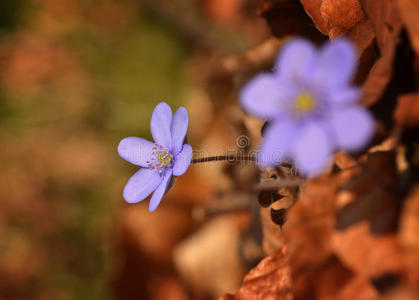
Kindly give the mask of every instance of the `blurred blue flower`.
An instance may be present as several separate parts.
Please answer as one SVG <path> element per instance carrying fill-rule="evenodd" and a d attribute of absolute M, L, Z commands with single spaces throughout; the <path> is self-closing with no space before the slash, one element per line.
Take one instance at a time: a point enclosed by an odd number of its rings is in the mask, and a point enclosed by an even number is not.
<path fill-rule="evenodd" d="M 122 195 L 128 203 L 135 203 L 143 200 L 154 191 L 150 201 L 149 208 L 150 212 L 154 211 L 158 206 L 162 198 L 171 186 L 172 179 L 185 173 L 191 162 L 192 156 L 192 147 L 188 144 L 184 144 L 189 120 L 188 112 L 184 107 L 180 107 L 173 116 L 170 106 L 166 103 L 162 102 L 157 105 L 153 112 L 151 120 L 151 131 L 155 144 L 149 141 L 138 137 L 128 137 L 121 140 L 118 146 L 118 152 L 121 157 L 131 163 L 143 167 L 128 180 Z"/>
<path fill-rule="evenodd" d="M 341 38 L 331 43 L 327 43 L 319 51 L 309 41 L 298 38 L 290 41 L 283 47 L 276 61 L 274 73 L 264 73 L 256 76 L 242 89 L 239 96 L 241 104 L 246 111 L 261 118 L 272 120 L 266 131 L 265 136 L 258 153 L 258 162 L 264 166 L 273 166 L 282 162 L 286 159 L 292 159 L 296 167 L 305 175 L 315 175 L 322 171 L 326 166 L 330 156 L 336 149 L 354 151 L 362 149 L 370 139 L 374 130 L 374 122 L 372 117 L 366 109 L 357 103 L 362 95 L 361 90 L 351 84 L 356 67 L 357 53 L 353 45 L 349 40 Z"/>

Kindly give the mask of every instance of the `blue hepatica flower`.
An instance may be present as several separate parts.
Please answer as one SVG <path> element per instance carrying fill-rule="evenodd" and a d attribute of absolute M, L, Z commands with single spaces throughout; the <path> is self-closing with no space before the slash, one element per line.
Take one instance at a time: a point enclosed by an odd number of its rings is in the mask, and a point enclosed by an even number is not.
<path fill-rule="evenodd" d="M 330 156 L 336 149 L 351 151 L 359 150 L 364 147 L 371 137 L 374 130 L 374 122 L 369 112 L 357 103 L 362 95 L 361 90 L 351 84 L 357 61 L 357 53 L 352 43 L 346 39 L 339 39 L 334 42 L 325 44 L 319 51 L 308 41 L 298 38 L 290 41 L 283 47 L 276 61 L 274 72 L 261 74 L 253 78 L 242 90 L 240 94 L 240 102 L 244 109 L 253 115 L 272 121 L 266 130 L 264 139 L 258 152 L 258 162 L 265 166 L 274 166 L 287 159 L 292 159 L 295 165 L 303 174 L 310 175 L 318 174 L 326 166 Z"/>
<path fill-rule="evenodd" d="M 184 107 L 180 107 L 173 116 L 170 106 L 166 103 L 162 102 L 157 105 L 153 112 L 151 120 L 151 132 L 155 143 L 149 141 L 138 137 L 127 137 L 120 141 L 118 148 L 118 152 L 120 156 L 131 163 L 143 167 L 131 177 L 124 188 L 123 195 L 124 199 L 129 203 L 135 203 L 143 200 L 154 191 L 149 204 L 149 212 L 154 211 L 158 206 L 162 198 L 170 187 L 173 177 L 179 176 L 185 173 L 191 162 L 192 156 L 192 147 L 188 144 L 184 144 L 189 121 L 188 112 Z"/>

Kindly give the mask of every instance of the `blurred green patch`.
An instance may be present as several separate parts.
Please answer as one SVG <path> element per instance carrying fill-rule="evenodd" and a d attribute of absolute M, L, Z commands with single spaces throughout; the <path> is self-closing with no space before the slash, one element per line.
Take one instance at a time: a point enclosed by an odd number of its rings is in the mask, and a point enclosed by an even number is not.
<path fill-rule="evenodd" d="M 22 19 L 24 13 L 24 9 L 28 2 L 27 0 L 0 0 L 0 31 L 8 31 L 13 29 L 19 24 Z"/>
<path fill-rule="evenodd" d="M 46 45 L 54 51 L 64 48 L 72 59 L 77 59 L 74 69 L 81 77 L 67 83 L 65 75 L 57 81 L 54 77 L 42 81 L 34 88 L 14 93 L 12 88 L 0 89 L 0 134 L 5 133 L 16 144 L 16 134 L 30 152 L 25 159 L 17 159 L 19 152 L 11 154 L 16 161 L 11 162 L 9 157 L 0 158 L 0 163 L 5 173 L 11 174 L 9 180 L 15 180 L 12 173 L 7 173 L 17 166 L 29 174 L 41 174 L 22 189 L 41 191 L 37 197 L 26 202 L 42 205 L 42 210 L 51 213 L 48 222 L 54 222 L 54 230 L 46 232 L 40 224 L 46 220 L 19 215 L 19 210 L 3 211 L 10 222 L 1 232 L 16 230 L 17 224 L 23 235 L 34 236 L 48 259 L 40 274 L 33 278 L 34 293 L 53 295 L 59 299 L 109 299 L 110 295 L 107 289 L 112 243 L 112 234 L 118 225 L 116 221 L 119 207 L 123 205 L 122 194 L 123 184 L 133 171 L 132 167 L 117 156 L 116 146 L 120 139 L 129 135 L 150 138 L 149 124 L 153 108 L 161 101 L 166 101 L 175 109 L 181 105 L 183 89 L 185 85 L 184 65 L 187 54 L 183 46 L 164 25 L 139 12 L 128 28 L 114 32 L 96 27 L 81 17 L 62 33 L 51 36 L 35 30 L 34 36 L 47 40 Z M 9 32 L 6 38 L 13 39 L 14 34 L 18 35 L 24 18 L 31 17 L 36 24 L 32 1 L 0 0 L 0 30 Z M 84 181 L 73 179 L 74 172 L 71 161 L 77 162 L 84 155 L 83 146 L 73 145 L 79 141 L 98 149 L 97 153 L 105 156 L 102 169 L 97 172 L 82 169 Z M 80 152 L 68 153 L 60 147 L 61 143 L 69 143 Z M 80 87 L 71 85 L 81 78 L 86 81 Z M 21 289 L 29 288 L 21 281 Z M 59 160 L 51 162 L 56 156 Z M 6 86 L 0 81 L 0 87 Z M 11 193 L 20 193 L 11 189 Z M 22 164 L 27 161 L 27 167 Z M 32 30 L 29 26 L 26 31 Z"/>
<path fill-rule="evenodd" d="M 174 109 L 181 103 L 183 88 L 185 84 L 184 63 L 187 54 L 182 44 L 163 25 L 150 20 L 145 16 L 140 16 L 129 30 L 111 38 L 88 30 L 74 32 L 68 40 L 72 47 L 76 48 L 86 67 L 95 78 L 95 88 L 91 96 L 93 100 L 90 104 L 92 119 L 97 125 L 117 133 L 122 137 L 128 134 L 146 137 L 151 137 L 149 130 L 149 123 L 152 111 L 159 102 L 164 101 L 172 105 Z"/>

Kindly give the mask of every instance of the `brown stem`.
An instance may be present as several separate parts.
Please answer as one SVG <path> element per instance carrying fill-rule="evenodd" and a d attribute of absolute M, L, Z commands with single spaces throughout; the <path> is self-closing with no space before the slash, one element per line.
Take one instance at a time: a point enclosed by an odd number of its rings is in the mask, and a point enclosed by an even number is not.
<path fill-rule="evenodd" d="M 245 155 L 221 155 L 219 156 L 212 156 L 208 157 L 196 158 L 191 161 L 191 163 L 202 163 L 214 161 L 226 161 L 226 160 L 230 162 L 247 161 L 255 162 L 256 161 L 256 157 L 255 156 Z M 292 168 L 292 165 L 288 163 L 285 162 L 280 164 L 280 166 L 286 167 L 288 168 Z"/>

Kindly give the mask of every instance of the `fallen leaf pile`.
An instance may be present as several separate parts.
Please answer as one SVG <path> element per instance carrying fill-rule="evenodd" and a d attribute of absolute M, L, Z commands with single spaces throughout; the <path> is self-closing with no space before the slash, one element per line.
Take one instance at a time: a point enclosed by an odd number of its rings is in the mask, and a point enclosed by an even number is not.
<path fill-rule="evenodd" d="M 259 193 L 263 229 L 264 249 L 267 256 L 244 279 L 241 288 L 234 294 L 225 294 L 222 299 L 419 299 L 419 293 L 419 141 L 418 137 L 419 111 L 418 85 L 419 81 L 419 25 L 419 5 L 413 0 L 384 1 L 364 0 L 319 0 L 315 1 L 267 0 L 262 3 L 260 13 L 267 21 L 274 35 L 281 41 L 293 35 L 304 36 L 319 43 L 328 38 L 333 40 L 343 36 L 350 38 L 359 48 L 359 69 L 355 81 L 364 91 L 362 103 L 372 111 L 377 123 L 377 132 L 369 148 L 355 155 L 336 153 L 333 167 L 319 178 L 308 179 L 297 189 L 290 187 L 268 192 L 263 191 Z M 283 178 L 279 169 L 262 173 L 261 182 Z M 282 208 L 280 225 L 267 211 L 277 211 Z M 293 174 L 286 174 L 284 178 L 292 178 Z M 313 28 L 317 28 L 318 32 L 313 34 Z"/>

